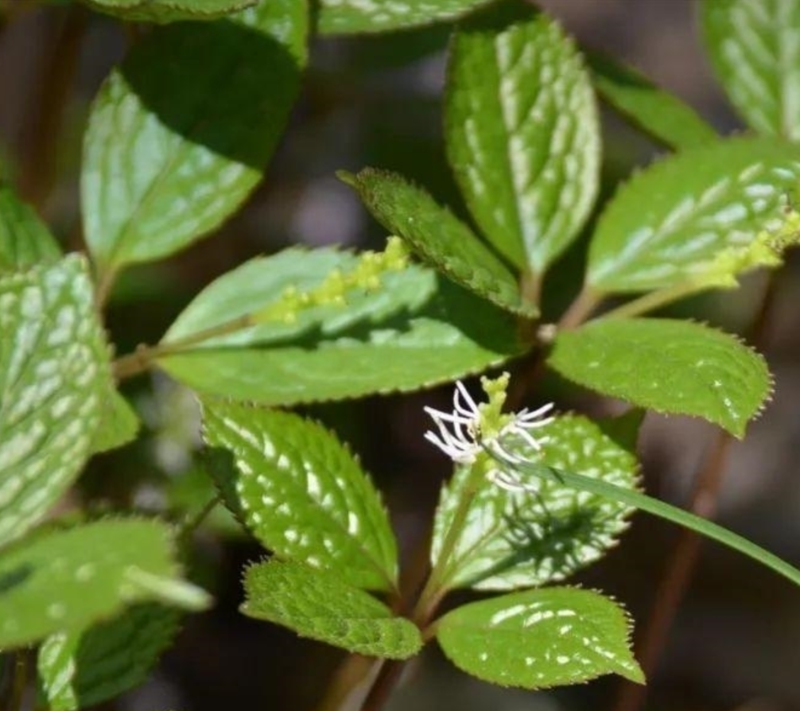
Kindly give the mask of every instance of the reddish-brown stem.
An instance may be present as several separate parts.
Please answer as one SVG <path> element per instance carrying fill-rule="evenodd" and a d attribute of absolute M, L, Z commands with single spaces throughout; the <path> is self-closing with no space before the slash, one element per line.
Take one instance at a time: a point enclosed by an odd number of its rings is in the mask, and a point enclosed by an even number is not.
<path fill-rule="evenodd" d="M 5 708 L 9 711 L 21 711 L 26 691 L 28 687 L 30 668 L 29 654 L 27 650 L 18 650 L 14 655 L 14 665 L 12 682 L 8 704 Z"/>
<path fill-rule="evenodd" d="M 655 669 L 668 637 L 679 606 L 689 585 L 700 553 L 701 539 L 698 534 L 688 529 L 682 529 L 658 586 L 649 618 L 643 628 L 637 646 L 637 657 L 646 676 L 650 676 Z M 690 511 L 705 518 L 713 518 L 717 511 L 720 491 L 733 438 L 728 433 L 720 432 L 714 439 L 704 465 L 697 475 L 690 500 Z M 762 347 L 769 325 L 774 304 L 777 279 L 773 273 L 769 278 L 747 335 L 753 345 Z M 637 711 L 645 701 L 647 687 L 626 682 L 622 682 L 612 711 Z"/>
<path fill-rule="evenodd" d="M 389 660 L 384 662 L 373 685 L 368 694 L 361 708 L 361 711 L 380 711 L 384 706 L 388 700 L 401 677 L 407 662 L 404 660 Z"/>
<path fill-rule="evenodd" d="M 51 192 L 55 178 L 57 150 L 64 110 L 68 102 L 79 57 L 86 22 L 84 10 L 74 4 L 68 10 L 56 40 L 52 45 L 46 59 L 44 71 L 39 86 L 37 109 L 31 123 L 20 183 L 21 193 L 40 210 Z"/>

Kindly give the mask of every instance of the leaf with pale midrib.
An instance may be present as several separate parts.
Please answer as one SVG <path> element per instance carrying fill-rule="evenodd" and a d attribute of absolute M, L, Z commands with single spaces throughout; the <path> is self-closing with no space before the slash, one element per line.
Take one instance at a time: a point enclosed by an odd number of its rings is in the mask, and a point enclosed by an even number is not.
<path fill-rule="evenodd" d="M 771 137 L 737 137 L 682 151 L 652 165 L 621 186 L 606 206 L 598 221 L 590 245 L 587 270 L 587 284 L 597 292 L 611 293 L 640 292 L 666 288 L 684 283 L 696 273 L 701 273 L 722 249 L 748 245 L 761 230 L 778 229 L 782 224 L 787 194 L 794 194 L 800 177 L 800 147 Z"/>
<path fill-rule="evenodd" d="M 589 75 L 577 50 L 555 21 L 523 0 L 504 0 L 466 19 L 456 30 L 449 52 L 445 102 L 445 135 L 448 158 L 471 212 L 486 238 L 515 265 L 540 276 L 577 236 L 594 203 L 599 183 L 600 145 L 598 118 Z"/>
<path fill-rule="evenodd" d="M 716 73 L 729 98 L 739 112 L 752 127 L 761 132 L 783 136 L 794 141 L 800 140 L 800 26 L 800 0 L 704 0 L 700 5 L 704 44 Z"/>
<path fill-rule="evenodd" d="M 125 265 L 165 257 L 210 232 L 236 211 L 259 181 L 280 136 L 299 87 L 301 70 L 306 60 L 307 10 L 305 0 L 263 0 L 258 6 L 228 19 L 204 23 L 181 23 L 155 30 L 142 40 L 105 82 L 93 104 L 85 139 L 81 191 L 87 243 L 102 271 L 112 273 Z"/>

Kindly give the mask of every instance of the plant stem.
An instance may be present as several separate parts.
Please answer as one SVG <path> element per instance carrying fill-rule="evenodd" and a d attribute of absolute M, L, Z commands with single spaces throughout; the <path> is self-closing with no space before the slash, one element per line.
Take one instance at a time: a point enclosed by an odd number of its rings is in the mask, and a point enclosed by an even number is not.
<path fill-rule="evenodd" d="M 24 650 L 19 650 L 14 655 L 14 666 L 11 693 L 7 707 L 8 711 L 21 711 L 25 693 L 28 683 L 29 665 L 28 652 Z"/>
<path fill-rule="evenodd" d="M 541 275 L 526 272 L 521 279 L 520 290 L 523 302 L 534 307 L 538 307 L 540 301 L 542 284 Z"/>
<path fill-rule="evenodd" d="M 624 304 L 603 314 L 602 318 L 617 318 L 637 316 L 649 312 L 692 294 L 700 292 L 696 283 L 688 282 L 671 287 L 648 293 Z"/>
<path fill-rule="evenodd" d="M 411 618 L 423 633 L 428 626 L 447 590 L 446 586 L 451 558 L 468 516 L 472 504 L 481 484 L 485 479 L 485 472 L 480 463 L 472 464 L 471 472 L 455 510 L 446 534 L 436 563 L 414 607 Z M 407 661 L 390 660 L 383 664 L 362 706 L 360 711 L 381 711 L 401 677 Z"/>
<path fill-rule="evenodd" d="M 81 7 L 72 4 L 68 10 L 58 35 L 48 54 L 43 75 L 39 83 L 38 108 L 31 122 L 31 130 L 20 182 L 21 193 L 40 211 L 52 191 L 56 172 L 56 160 L 63 116 L 70 94 L 77 65 L 86 24 L 86 17 Z"/>
<path fill-rule="evenodd" d="M 134 352 L 121 357 L 113 362 L 112 367 L 115 378 L 119 380 L 131 377 L 147 370 L 157 358 L 177 353 L 213 338 L 231 334 L 254 325 L 253 317 L 250 313 L 210 328 L 199 331 L 188 336 L 152 346 L 141 346 Z"/>
<path fill-rule="evenodd" d="M 696 532 L 683 528 L 659 583 L 649 618 L 643 628 L 637 650 L 640 664 L 646 676 L 650 676 L 655 669 L 667 640 L 679 606 L 687 590 L 699 557 L 701 538 Z M 705 518 L 713 518 L 717 512 L 719 496 L 733 439 L 727 432 L 721 432 L 716 435 L 705 463 L 696 478 L 690 501 L 690 511 Z M 774 306 L 777 286 L 777 275 L 771 272 L 749 330 L 748 339 L 756 346 L 763 346 Z M 641 708 L 646 697 L 647 687 L 626 682 L 622 682 L 612 711 L 636 711 Z"/>
<path fill-rule="evenodd" d="M 585 321 L 603 299 L 603 296 L 592 289 L 588 285 L 584 285 L 581 291 L 561 318 L 557 325 L 557 330 L 570 330 L 575 328 Z"/>
<path fill-rule="evenodd" d="M 315 711 L 338 711 L 348 699 L 357 687 L 362 684 L 374 666 L 381 663 L 372 658 L 356 654 L 350 654 L 344 659 L 335 672 L 332 680 L 329 684 L 324 697 L 320 703 L 315 707 Z"/>
<path fill-rule="evenodd" d="M 198 513 L 193 516 L 187 517 L 177 528 L 177 537 L 182 538 L 190 536 L 202 523 L 211 512 L 222 500 L 221 495 L 215 495 L 208 501 Z"/>
<path fill-rule="evenodd" d="M 407 661 L 405 660 L 387 660 L 382 665 L 374 683 L 367 696 L 361 708 L 361 711 L 380 711 L 388 700 L 401 677 Z"/>

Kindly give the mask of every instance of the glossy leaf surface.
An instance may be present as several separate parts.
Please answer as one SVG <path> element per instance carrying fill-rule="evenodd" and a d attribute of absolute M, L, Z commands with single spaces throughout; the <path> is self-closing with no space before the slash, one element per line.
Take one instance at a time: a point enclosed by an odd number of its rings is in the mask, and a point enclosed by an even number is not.
<path fill-rule="evenodd" d="M 446 576 L 448 586 L 503 590 L 542 585 L 565 578 L 580 568 L 600 558 L 611 547 L 626 528 L 630 508 L 597 496 L 590 496 L 554 481 L 527 481 L 536 488 L 536 492 L 511 492 L 489 482 L 485 483 L 474 498 L 462 534 L 456 542 Z M 636 435 L 642 414 L 635 413 L 617 420 L 596 423 L 584 417 L 570 415 L 562 416 L 540 431 L 547 441 L 540 453 L 522 441 L 503 443 L 507 450 L 530 461 L 608 481 L 622 487 L 636 488 L 638 481 L 638 464 L 635 454 Z M 470 469 L 461 466 L 444 490 L 436 516 L 432 549 L 432 564 L 437 562 L 447 530 L 452 522 L 457 501 L 463 496 Z"/>
<path fill-rule="evenodd" d="M 258 6 L 229 19 L 205 23 L 182 23 L 158 29 L 136 45 L 119 69 L 113 71 L 102 87 L 92 107 L 85 141 L 81 191 L 87 243 L 102 271 L 112 273 L 126 264 L 160 258 L 175 252 L 216 228 L 240 206 L 259 180 L 279 138 L 299 86 L 300 73 L 306 57 L 307 8 L 304 0 L 262 0 Z"/>
<path fill-rule="evenodd" d="M 705 0 L 700 4 L 704 43 L 714 68 L 729 97 L 740 113 L 752 127 L 763 133 L 780 135 L 795 141 L 800 140 L 800 0 Z"/>
<path fill-rule="evenodd" d="M 377 492 L 350 451 L 330 432 L 319 424 L 296 415 L 238 403 L 206 400 L 203 407 L 204 437 L 208 446 L 225 448 L 233 457 L 215 457 L 210 469 L 229 507 L 263 545 L 282 557 L 335 572 L 342 581 L 355 586 L 389 591 L 396 585 L 397 551 L 387 514 Z"/>
<path fill-rule="evenodd" d="M 591 389 L 659 412 L 702 417 L 721 426 L 739 438 L 743 437 L 748 422 L 758 414 L 771 393 L 771 377 L 763 357 L 728 334 L 691 322 L 663 319 L 608 319 L 591 323 L 578 330 L 559 334 L 547 363 L 566 378 Z"/>
<path fill-rule="evenodd" d="M 445 135 L 449 159 L 471 212 L 487 239 L 519 267 L 539 275 L 571 243 L 584 223 L 597 195 L 600 152 L 598 118 L 589 76 L 574 45 L 553 20 L 523 0 L 504 0 L 469 18 L 458 27 L 450 49 L 445 108 Z"/>
<path fill-rule="evenodd" d="M 360 396 L 370 393 L 417 389 L 484 369 L 523 352 L 512 317 L 429 270 L 415 267 L 383 275 L 378 291 L 347 294 L 344 304 L 332 303 L 302 310 L 292 318 L 273 320 L 224 336 L 208 339 L 182 352 L 160 358 L 158 363 L 173 376 L 201 392 L 270 404 L 286 404 Z M 167 345 L 276 304 L 289 288 L 301 292 L 320 286 L 335 268 L 347 273 L 359 263 L 355 256 L 326 249 L 309 252 L 293 249 L 268 258 L 252 260 L 215 281 L 199 295 L 179 317 L 161 343 Z"/>
<path fill-rule="evenodd" d="M 628 619 L 624 611 L 613 600 L 592 591 L 570 588 L 550 588 L 506 595 L 462 606 L 445 615 L 437 625 L 437 637 L 446 655 L 462 670 L 479 678 L 499 685 L 538 689 L 583 682 L 605 674 L 614 673 L 637 683 L 644 683 L 643 673 L 630 652 Z"/>
<path fill-rule="evenodd" d="M 27 271 L 0 276 L 0 396 L 0 546 L 24 534 L 69 487 L 87 460 L 102 416 L 104 395 L 112 388 L 108 362 L 109 354 L 94 306 L 94 292 L 84 258 L 74 255 L 52 264 L 35 267 Z"/>
<path fill-rule="evenodd" d="M 342 34 L 383 32 L 409 28 L 454 19 L 486 3 L 490 0 L 319 0 L 317 27 L 321 34 Z"/>
<path fill-rule="evenodd" d="M 787 195 L 794 194 L 800 175 L 800 147 L 768 137 L 746 137 L 722 140 L 663 159 L 637 175 L 619 189 L 600 217 L 590 246 L 587 281 L 590 286 L 599 292 L 635 292 L 666 288 L 685 281 L 704 268 L 724 248 L 748 245 L 762 230 L 780 226 Z"/>

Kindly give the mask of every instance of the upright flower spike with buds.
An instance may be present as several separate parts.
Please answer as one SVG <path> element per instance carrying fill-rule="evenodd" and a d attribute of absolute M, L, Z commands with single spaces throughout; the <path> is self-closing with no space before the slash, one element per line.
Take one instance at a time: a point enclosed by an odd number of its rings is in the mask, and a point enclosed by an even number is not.
<path fill-rule="evenodd" d="M 532 411 L 526 408 L 517 413 L 501 413 L 506 399 L 509 374 L 505 373 L 494 380 L 482 378 L 481 383 L 489 402 L 479 404 L 475 402 L 462 382 L 457 381 L 453 397 L 453 412 L 445 412 L 429 407 L 424 407 L 436 426 L 437 432 L 427 431 L 424 438 L 436 446 L 457 464 L 476 464 L 483 453 L 487 462 L 495 462 L 495 458 L 510 463 L 523 463 L 524 459 L 508 451 L 506 442 L 508 437 L 517 436 L 535 450 L 540 451 L 547 441 L 547 436 L 535 436 L 531 431 L 544 427 L 554 420 L 552 416 L 546 416 L 553 408 L 552 402 Z M 513 491 L 536 491 L 535 486 L 521 482 L 515 474 L 487 465 L 487 478 L 502 488 Z"/>

